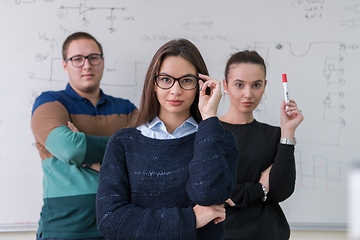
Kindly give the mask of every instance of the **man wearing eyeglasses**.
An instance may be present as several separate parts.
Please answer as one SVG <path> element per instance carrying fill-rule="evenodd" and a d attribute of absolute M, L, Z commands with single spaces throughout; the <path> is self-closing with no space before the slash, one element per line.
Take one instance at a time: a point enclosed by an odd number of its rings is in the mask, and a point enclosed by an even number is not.
<path fill-rule="evenodd" d="M 69 76 L 69 82 L 64 90 L 43 92 L 35 101 L 32 112 L 31 126 L 42 162 L 42 167 L 44 174 L 43 185 L 44 189 L 43 194 L 44 204 L 42 208 L 37 235 L 37 240 L 48 239 L 85 239 L 90 240 L 103 239 L 96 225 L 95 201 L 99 175 L 99 170 L 108 140 L 114 132 L 128 126 L 131 118 L 137 112 L 136 108 L 130 101 L 104 94 L 100 88 L 100 82 L 103 76 L 104 62 L 102 47 L 94 37 L 87 33 L 80 32 L 70 35 L 64 42 L 62 51 L 63 57 L 63 66 L 65 71 Z"/>

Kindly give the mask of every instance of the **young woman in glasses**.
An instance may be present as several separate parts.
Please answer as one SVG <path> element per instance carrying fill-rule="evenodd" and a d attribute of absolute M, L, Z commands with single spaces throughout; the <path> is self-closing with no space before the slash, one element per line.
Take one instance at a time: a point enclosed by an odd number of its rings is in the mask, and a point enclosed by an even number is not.
<path fill-rule="evenodd" d="M 230 197 L 234 188 L 238 155 L 235 137 L 230 131 L 224 129 L 216 115 L 217 109 L 221 96 L 221 83 L 209 77 L 205 63 L 198 49 L 190 42 L 184 39 L 177 39 L 164 44 L 156 53 L 151 62 L 145 79 L 140 107 L 140 112 L 134 127 L 119 131 L 113 135 L 109 142 L 101 168 L 97 198 L 97 219 L 99 230 L 106 239 L 222 239 L 224 232 L 223 220 L 225 219 L 225 210 L 223 205 L 226 201 L 231 204 Z"/>
<path fill-rule="evenodd" d="M 224 92 L 230 97 L 230 107 L 228 112 L 220 118 L 224 127 L 232 131 L 237 139 L 239 151 L 238 174 L 236 186 L 231 199 L 236 205 L 227 208 L 227 218 L 225 222 L 225 239 L 289 239 L 290 231 L 287 221 L 278 203 L 285 200 L 293 193 L 295 185 L 295 164 L 294 160 L 295 130 L 304 118 L 293 100 L 288 103 L 283 102 L 281 106 L 281 128 L 258 122 L 254 119 L 253 112 L 260 102 L 265 90 L 266 82 L 266 67 L 264 61 L 256 51 L 243 51 L 232 55 L 228 61 L 225 69 Z"/>

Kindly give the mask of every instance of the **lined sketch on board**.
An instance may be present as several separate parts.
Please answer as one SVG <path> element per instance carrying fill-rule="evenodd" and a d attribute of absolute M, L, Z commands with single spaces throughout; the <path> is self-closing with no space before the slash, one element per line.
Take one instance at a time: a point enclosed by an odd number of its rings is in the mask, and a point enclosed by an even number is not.
<path fill-rule="evenodd" d="M 263 0 L 241 1 L 232 0 L 214 1 L 204 1 L 126 0 L 122 1 L 108 0 L 7 0 L 0 3 L 0 38 L 3 48 L 1 61 L 0 96 L 0 187 L 2 194 L 0 201 L 0 230 L 36 230 L 42 203 L 42 174 L 40 161 L 30 128 L 30 115 L 33 102 L 43 91 L 64 89 L 68 79 L 62 67 L 61 46 L 67 36 L 77 31 L 86 31 L 95 36 L 104 47 L 105 67 L 101 87 L 105 93 L 128 99 L 139 105 L 144 77 L 153 54 L 164 43 L 175 38 L 187 38 L 199 48 L 207 64 L 211 76 L 222 80 L 226 62 L 231 54 L 245 49 L 258 51 L 266 62 L 268 71 L 265 95 L 256 111 L 255 118 L 259 121 L 279 126 L 280 106 L 283 99 L 281 74 L 287 73 L 290 98 L 295 99 L 305 118 L 295 134 L 298 142 L 295 153 L 297 176 L 296 189 L 292 197 L 281 204 L 293 229 L 344 229 L 346 225 L 347 173 L 351 162 L 360 158 L 359 141 L 360 129 L 357 124 L 359 118 L 360 96 L 357 91 L 360 87 L 359 61 L 360 57 L 360 0 L 281 0 L 269 1 Z M 225 95 L 219 107 L 219 115 L 225 114 L 229 106 L 229 100 Z"/>

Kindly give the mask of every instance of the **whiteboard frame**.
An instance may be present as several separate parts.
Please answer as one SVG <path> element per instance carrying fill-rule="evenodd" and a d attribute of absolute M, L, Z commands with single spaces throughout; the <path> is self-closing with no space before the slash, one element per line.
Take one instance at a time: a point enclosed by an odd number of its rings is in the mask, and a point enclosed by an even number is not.
<path fill-rule="evenodd" d="M 289 223 L 290 227 L 291 230 L 312 231 L 346 231 L 347 229 L 347 224 L 339 223 Z M 0 232 L 22 232 L 33 231 L 37 231 L 38 227 L 38 223 L 23 223 L 19 224 L 0 224 Z"/>
<path fill-rule="evenodd" d="M 347 224 L 343 223 L 290 223 L 292 222 L 289 223 L 291 231 L 292 230 L 301 230 L 306 231 L 304 230 L 311 231 L 346 231 L 347 229 Z"/>
<path fill-rule="evenodd" d="M 38 223 L 21 223 L 17 224 L 0 224 L 0 232 L 30 232 L 34 231 L 36 232 L 38 228 Z"/>

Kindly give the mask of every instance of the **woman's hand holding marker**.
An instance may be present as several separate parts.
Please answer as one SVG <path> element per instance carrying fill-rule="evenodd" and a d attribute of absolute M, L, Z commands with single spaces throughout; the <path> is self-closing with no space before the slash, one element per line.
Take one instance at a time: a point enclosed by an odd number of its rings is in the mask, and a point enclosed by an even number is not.
<path fill-rule="evenodd" d="M 289 99 L 288 89 L 287 84 L 287 78 L 286 74 L 283 74 L 282 77 L 283 81 L 284 93 L 285 99 L 281 107 L 281 138 L 290 139 L 294 139 L 295 135 L 295 131 L 298 126 L 303 120 L 304 118 L 301 112 L 297 107 L 297 105 L 295 101 Z"/>

